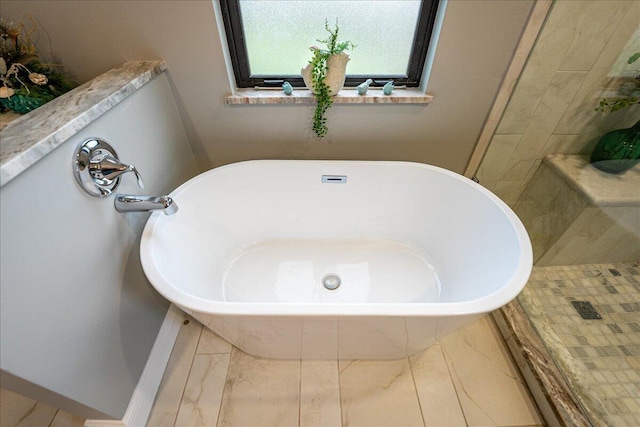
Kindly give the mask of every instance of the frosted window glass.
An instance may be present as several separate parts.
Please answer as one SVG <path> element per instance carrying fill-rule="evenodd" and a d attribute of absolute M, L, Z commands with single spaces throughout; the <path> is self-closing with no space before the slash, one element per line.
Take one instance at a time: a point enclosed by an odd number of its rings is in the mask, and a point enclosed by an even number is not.
<path fill-rule="evenodd" d="M 350 40 L 358 47 L 349 52 L 351 59 L 347 68 L 347 74 L 388 75 L 406 75 L 421 4 L 420 0 L 368 1 L 326 0 L 322 1 L 308 0 L 268 1 L 264 0 L 239 0 L 251 75 L 297 75 L 311 58 L 310 45 L 325 46 L 318 43 L 316 39 L 325 39 L 328 35 L 324 27 L 326 19 L 332 29 L 338 17 L 340 41 Z"/>

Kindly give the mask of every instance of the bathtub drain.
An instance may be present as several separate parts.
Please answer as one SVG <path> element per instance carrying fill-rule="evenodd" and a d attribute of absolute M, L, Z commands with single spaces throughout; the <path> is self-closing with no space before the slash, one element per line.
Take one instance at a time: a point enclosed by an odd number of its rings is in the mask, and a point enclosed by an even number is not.
<path fill-rule="evenodd" d="M 325 288 L 329 290 L 333 290 L 337 289 L 340 285 L 341 284 L 341 280 L 339 276 L 334 274 L 326 274 L 322 279 L 322 283 Z"/>

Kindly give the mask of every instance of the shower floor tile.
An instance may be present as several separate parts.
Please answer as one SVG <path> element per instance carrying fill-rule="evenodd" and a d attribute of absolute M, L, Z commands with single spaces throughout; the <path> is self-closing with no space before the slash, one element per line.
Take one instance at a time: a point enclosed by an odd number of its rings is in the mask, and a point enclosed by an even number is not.
<path fill-rule="evenodd" d="M 518 298 L 519 302 L 578 399 L 596 425 L 627 426 L 640 426 L 640 267 L 637 263 L 534 267 L 529 283 Z M 589 315 L 584 319 L 575 306 L 586 307 L 588 302 L 599 316 Z"/>

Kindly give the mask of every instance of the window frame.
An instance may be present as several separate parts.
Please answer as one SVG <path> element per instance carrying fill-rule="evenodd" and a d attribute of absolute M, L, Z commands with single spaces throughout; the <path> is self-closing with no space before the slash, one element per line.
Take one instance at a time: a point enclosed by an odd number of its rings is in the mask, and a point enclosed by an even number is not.
<path fill-rule="evenodd" d="M 220 0 L 221 11 L 232 65 L 237 88 L 270 87 L 280 87 L 285 80 L 295 87 L 305 87 L 301 74 L 276 76 L 270 75 L 250 75 L 248 55 L 245 41 L 239 0 Z M 427 55 L 435 23 L 440 0 L 422 0 L 406 75 L 385 75 L 347 74 L 344 87 L 354 87 L 370 77 L 374 82 L 371 86 L 381 86 L 392 80 L 397 86 L 416 87 L 420 86 Z"/>

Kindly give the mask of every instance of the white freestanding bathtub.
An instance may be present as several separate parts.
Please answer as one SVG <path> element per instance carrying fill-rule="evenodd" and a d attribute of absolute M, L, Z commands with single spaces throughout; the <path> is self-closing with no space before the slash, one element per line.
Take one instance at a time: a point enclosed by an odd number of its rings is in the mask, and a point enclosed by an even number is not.
<path fill-rule="evenodd" d="M 493 194 L 465 177 L 437 167 L 405 162 L 340 161 L 245 161 L 217 168 L 191 179 L 170 194 L 180 208 L 172 217 L 155 211 L 148 220 L 141 240 L 142 267 L 153 286 L 165 297 L 238 348 L 250 354 L 266 358 L 351 359 L 399 358 L 422 351 L 445 335 L 512 300 L 524 288 L 532 267 L 532 252 L 528 235 L 515 213 Z"/>

